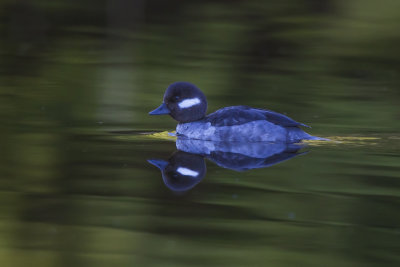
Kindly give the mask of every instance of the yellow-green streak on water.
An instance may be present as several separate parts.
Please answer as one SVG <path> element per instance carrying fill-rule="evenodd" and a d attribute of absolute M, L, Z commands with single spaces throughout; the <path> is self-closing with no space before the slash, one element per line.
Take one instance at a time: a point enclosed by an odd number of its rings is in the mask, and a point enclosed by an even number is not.
<path fill-rule="evenodd" d="M 332 136 L 326 137 L 330 141 L 316 140 L 306 140 L 302 142 L 314 146 L 330 145 L 328 146 L 336 145 L 376 145 L 378 141 L 382 139 L 381 137 L 352 136 Z M 120 136 L 117 138 L 122 139 L 136 140 L 139 139 L 152 139 L 161 140 L 176 141 L 177 137 L 175 135 L 175 131 L 171 132 L 167 131 L 162 131 L 164 132 L 159 132 L 143 133 L 139 135 L 134 135 Z"/>

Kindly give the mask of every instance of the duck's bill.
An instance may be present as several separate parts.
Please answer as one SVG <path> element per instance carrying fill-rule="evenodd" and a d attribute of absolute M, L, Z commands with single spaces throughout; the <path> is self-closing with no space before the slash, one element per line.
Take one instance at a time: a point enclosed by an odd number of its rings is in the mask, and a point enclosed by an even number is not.
<path fill-rule="evenodd" d="M 146 161 L 150 162 L 149 163 L 155 166 L 161 170 L 161 171 L 165 169 L 168 164 L 169 164 L 168 161 L 157 159 L 150 159 Z"/>
<path fill-rule="evenodd" d="M 168 108 L 165 103 L 162 103 L 159 107 L 154 110 L 150 112 L 149 111 L 149 115 L 160 115 L 169 114 L 170 112 Z"/>

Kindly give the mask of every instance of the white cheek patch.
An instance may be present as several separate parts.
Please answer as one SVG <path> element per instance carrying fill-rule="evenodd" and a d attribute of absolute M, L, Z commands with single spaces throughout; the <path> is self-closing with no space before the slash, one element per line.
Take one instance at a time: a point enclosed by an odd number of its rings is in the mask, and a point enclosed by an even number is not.
<path fill-rule="evenodd" d="M 196 105 L 200 104 L 201 102 L 199 98 L 189 98 L 191 99 L 186 99 L 179 103 L 178 106 L 181 108 L 188 108 L 193 106 Z"/>
<path fill-rule="evenodd" d="M 199 174 L 199 172 L 195 171 L 192 170 L 187 168 L 181 167 L 180 166 L 177 170 L 177 172 L 183 175 L 188 176 L 197 177 Z"/>

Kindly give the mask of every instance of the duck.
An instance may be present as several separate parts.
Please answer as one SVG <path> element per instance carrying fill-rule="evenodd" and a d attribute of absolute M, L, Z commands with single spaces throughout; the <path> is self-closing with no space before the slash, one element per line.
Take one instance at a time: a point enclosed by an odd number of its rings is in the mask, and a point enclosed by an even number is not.
<path fill-rule="evenodd" d="M 164 95 L 162 104 L 157 108 L 150 112 L 149 115 L 169 115 L 178 122 L 176 129 L 176 135 L 180 138 L 210 141 L 259 142 L 296 143 L 306 140 L 326 140 L 326 139 L 310 135 L 299 127 L 307 127 L 312 128 L 307 125 L 296 121 L 287 116 L 274 111 L 260 108 L 255 108 L 243 105 L 226 107 L 220 109 L 206 116 L 207 108 L 207 99 L 203 92 L 195 85 L 189 82 L 180 81 L 170 84 L 167 88 Z"/>

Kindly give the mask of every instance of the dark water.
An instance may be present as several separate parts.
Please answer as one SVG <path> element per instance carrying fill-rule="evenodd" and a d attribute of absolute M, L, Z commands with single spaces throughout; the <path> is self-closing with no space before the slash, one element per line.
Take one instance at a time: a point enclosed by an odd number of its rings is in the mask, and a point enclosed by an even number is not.
<path fill-rule="evenodd" d="M 257 1 L 79 1 L 37 1 L 1 1 L 0 6 L 0 146 L 0 266 L 330 266 L 400 266 L 400 137 L 399 133 L 400 73 L 400 1 L 281 1 L 277 3 Z M 312 143 L 298 152 L 308 152 L 267 168 L 239 172 L 221 167 L 209 159 L 205 159 L 206 173 L 202 181 L 186 192 L 175 193 L 165 186 L 159 170 L 146 161 L 154 158 L 168 160 L 176 150 L 175 140 L 164 134 L 147 134 L 175 129 L 175 123 L 170 117 L 149 117 L 147 113 L 159 105 L 166 86 L 179 79 L 197 84 L 209 98 L 209 112 L 228 105 L 243 104 L 275 110 L 313 127 L 308 133 L 331 138 L 336 142 Z"/>

